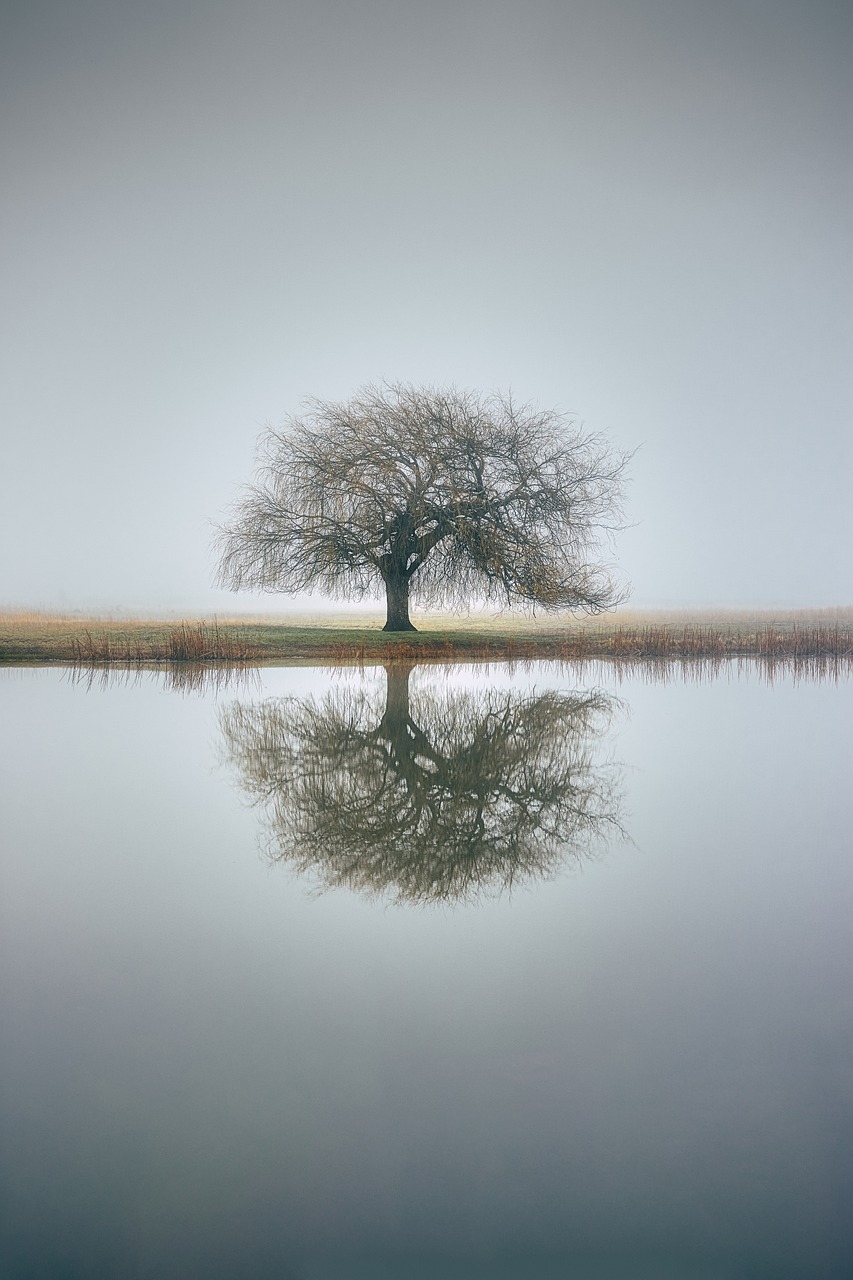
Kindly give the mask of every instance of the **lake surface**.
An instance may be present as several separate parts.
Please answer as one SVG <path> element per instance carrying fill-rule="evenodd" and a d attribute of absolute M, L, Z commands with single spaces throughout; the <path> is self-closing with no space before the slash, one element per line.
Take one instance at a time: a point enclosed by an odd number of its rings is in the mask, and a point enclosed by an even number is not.
<path fill-rule="evenodd" d="M 59 670 L 0 670 L 2 904 L 1 1278 L 80 1277 L 281 1277 L 285 1280 L 536 1280 L 833 1279 L 853 1274 L 853 683 L 764 682 L 758 675 L 664 682 L 495 667 L 384 673 L 269 670 L 237 687 L 179 692 L 156 674 L 87 688 Z"/>

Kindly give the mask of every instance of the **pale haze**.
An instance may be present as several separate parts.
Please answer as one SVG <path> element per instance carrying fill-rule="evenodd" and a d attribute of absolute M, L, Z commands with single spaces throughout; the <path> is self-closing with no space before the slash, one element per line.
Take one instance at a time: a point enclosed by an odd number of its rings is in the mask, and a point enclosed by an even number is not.
<path fill-rule="evenodd" d="M 501 390 L 572 414 L 634 455 L 626 529 L 613 553 L 636 606 L 835 606 L 853 603 L 853 428 L 851 424 L 853 7 L 819 0 L 577 0 L 549 3 L 229 2 L 4 0 L 0 7 L 0 112 L 3 268 L 0 507 L 0 607 L 223 611 L 287 605 L 287 598 L 240 596 L 213 589 L 212 531 L 251 474 L 260 428 L 298 411 L 305 397 L 345 398 L 364 383 L 387 379 Z"/>

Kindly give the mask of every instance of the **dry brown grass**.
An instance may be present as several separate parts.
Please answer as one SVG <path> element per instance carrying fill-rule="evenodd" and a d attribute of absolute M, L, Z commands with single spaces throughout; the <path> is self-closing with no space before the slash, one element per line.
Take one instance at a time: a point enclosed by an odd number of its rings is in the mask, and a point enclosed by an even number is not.
<path fill-rule="evenodd" d="M 524 636 L 522 632 L 441 636 L 431 633 L 386 638 L 386 656 L 399 662 L 470 660 L 492 660 L 527 661 L 540 659 L 562 661 L 609 660 L 620 662 L 682 662 L 755 658 L 767 661 L 819 659 L 853 664 L 853 627 L 821 626 L 761 627 L 753 630 L 721 629 L 709 626 L 646 626 L 640 627 L 576 628 Z M 333 661 L 365 663 L 377 658 L 376 644 L 354 638 L 329 645 L 329 656 Z"/>
<path fill-rule="evenodd" d="M 72 660 L 75 665 L 128 664 L 142 665 L 159 662 L 178 663 L 213 663 L 244 664 L 258 657 L 258 653 L 233 629 L 221 628 L 218 623 L 182 622 L 167 629 L 162 637 L 143 639 L 140 635 L 112 634 L 105 630 L 95 635 L 87 628 L 82 635 L 72 637 Z"/>
<path fill-rule="evenodd" d="M 252 644 L 247 631 L 239 626 L 224 626 L 216 619 L 211 622 L 197 620 L 172 622 L 159 620 L 108 618 L 85 619 L 71 615 L 52 615 L 36 613 L 0 614 L 0 661 L 10 662 L 55 661 L 87 665 L 137 665 L 164 662 L 208 662 L 239 664 L 258 660 L 262 653 Z"/>

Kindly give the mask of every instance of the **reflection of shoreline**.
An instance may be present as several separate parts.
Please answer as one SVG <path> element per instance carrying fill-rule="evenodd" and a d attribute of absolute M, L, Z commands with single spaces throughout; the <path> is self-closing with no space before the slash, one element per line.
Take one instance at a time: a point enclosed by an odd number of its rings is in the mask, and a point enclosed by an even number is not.
<path fill-rule="evenodd" d="M 678 682 L 696 684 L 711 683 L 722 677 L 748 680 L 755 677 L 769 686 L 790 678 L 795 684 L 831 682 L 836 684 L 853 677 L 853 653 L 846 655 L 827 654 L 768 656 L 740 655 L 716 657 L 662 657 L 634 656 L 600 659 L 586 659 L 555 664 L 562 672 L 584 680 L 615 681 L 619 684 L 633 679 L 651 685 Z"/>
<path fill-rule="evenodd" d="M 95 687 L 104 689 L 116 685 L 130 686 L 143 683 L 150 677 L 158 678 L 169 690 L 185 693 L 215 694 L 229 690 L 251 690 L 261 688 L 260 669 L 242 664 L 209 664 L 185 662 L 181 663 L 140 664 L 130 666 L 77 664 L 64 669 L 71 683 L 89 690 Z"/>
<path fill-rule="evenodd" d="M 446 687 L 410 690 L 411 664 L 387 665 L 385 695 L 350 687 L 332 689 L 322 700 L 290 698 L 255 703 L 235 702 L 219 713 L 228 761 L 236 768 L 245 791 L 268 811 L 269 857 L 318 878 L 324 887 L 340 886 L 405 902 L 468 901 L 553 874 L 569 860 L 580 861 L 609 836 L 619 835 L 619 780 L 615 768 L 594 762 L 594 750 L 609 721 L 614 700 L 601 692 L 532 694 L 491 687 L 455 691 Z"/>
<path fill-rule="evenodd" d="M 656 657 L 629 653 L 614 657 L 549 658 L 528 656 L 512 659 L 428 658 L 407 664 L 411 667 L 432 668 L 445 671 L 467 666 L 474 668 L 496 666 L 511 672 L 537 669 L 570 678 L 578 684 L 620 685 L 630 680 L 646 684 L 709 683 L 721 677 L 747 680 L 756 678 L 770 686 L 788 679 L 795 684 L 830 682 L 837 684 L 853 676 L 853 654 L 836 654 L 692 656 L 671 655 Z M 317 667 L 317 662 L 276 663 L 148 662 L 131 663 L 117 662 L 104 663 L 79 662 L 59 667 L 69 681 L 85 688 L 138 684 L 153 676 L 174 691 L 206 694 L 244 687 L 261 688 L 262 672 L 282 665 L 290 669 Z M 367 659 L 348 661 L 338 656 L 325 668 L 332 671 L 368 670 L 385 664 Z M 27 669 L 9 665 L 8 669 Z"/>

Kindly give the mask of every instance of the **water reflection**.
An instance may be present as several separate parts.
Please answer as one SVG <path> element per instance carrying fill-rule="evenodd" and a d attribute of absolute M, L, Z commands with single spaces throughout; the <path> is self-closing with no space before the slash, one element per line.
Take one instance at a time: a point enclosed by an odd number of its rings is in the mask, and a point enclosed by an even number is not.
<path fill-rule="evenodd" d="M 77 663 L 65 669 L 65 675 L 72 685 L 81 686 L 87 691 L 94 688 L 105 689 L 119 685 L 145 685 L 152 677 L 158 679 L 167 690 L 187 694 L 215 695 L 234 689 L 261 689 L 260 669 L 243 664 L 219 663 L 171 662 L 142 664 L 93 664 Z"/>
<path fill-rule="evenodd" d="M 598 761 L 600 740 L 616 701 L 601 691 L 525 693 L 517 689 L 410 687 L 412 665 L 389 665 L 384 692 L 349 686 L 334 688 L 322 699 L 290 697 L 257 703 L 237 702 L 220 711 L 227 756 L 252 800 L 266 807 L 269 819 L 269 857 L 316 876 L 324 887 L 341 886 L 410 903 L 472 900 L 554 872 L 569 860 L 581 860 L 608 836 L 620 835 L 620 779 L 614 767 Z"/>

